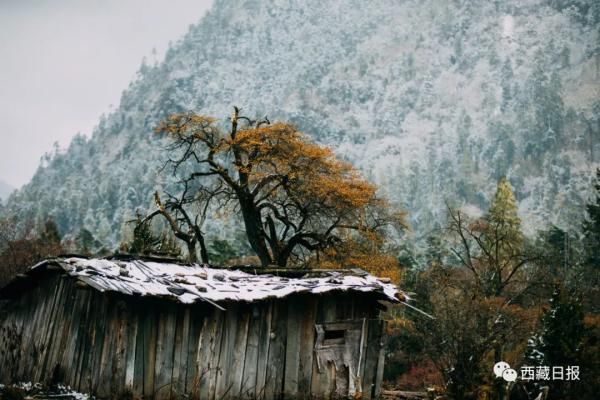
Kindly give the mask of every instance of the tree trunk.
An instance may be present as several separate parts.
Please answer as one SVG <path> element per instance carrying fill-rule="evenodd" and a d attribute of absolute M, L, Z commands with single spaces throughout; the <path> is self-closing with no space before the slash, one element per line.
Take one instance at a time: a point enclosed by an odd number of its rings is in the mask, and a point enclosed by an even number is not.
<path fill-rule="evenodd" d="M 262 266 L 266 266 L 272 263 L 272 258 L 266 243 L 266 239 L 262 222 L 260 212 L 255 206 L 254 199 L 248 187 L 248 175 L 240 169 L 238 169 L 239 186 L 235 187 L 236 192 L 242 213 L 246 232 L 249 243 L 256 254 L 259 258 Z M 232 122 L 230 135 L 232 140 L 236 138 L 239 109 L 234 106 L 234 112 L 232 116 Z M 237 147 L 233 146 L 232 150 L 234 155 L 236 165 L 242 166 L 242 155 Z"/>
<path fill-rule="evenodd" d="M 497 391 L 497 400 L 505 400 L 505 381 L 501 378 L 495 380 Z M 494 343 L 494 363 L 502 361 L 502 344 L 498 343 Z"/>
<path fill-rule="evenodd" d="M 266 240 L 259 212 L 254 205 L 253 199 L 246 196 L 240 196 L 239 202 L 243 217 L 247 237 L 250 245 L 260 260 L 262 266 L 266 266 L 273 263 L 271 255 L 266 244 Z"/>
<path fill-rule="evenodd" d="M 191 263 L 195 263 L 197 262 L 197 258 L 195 246 L 195 242 L 193 241 L 187 241 L 186 244 L 187 244 L 188 254 L 188 261 Z"/>
<path fill-rule="evenodd" d="M 208 264 L 210 263 L 208 251 L 205 243 L 204 238 L 201 234 L 198 238 L 198 241 L 200 245 L 200 251 L 201 259 L 203 263 Z"/>

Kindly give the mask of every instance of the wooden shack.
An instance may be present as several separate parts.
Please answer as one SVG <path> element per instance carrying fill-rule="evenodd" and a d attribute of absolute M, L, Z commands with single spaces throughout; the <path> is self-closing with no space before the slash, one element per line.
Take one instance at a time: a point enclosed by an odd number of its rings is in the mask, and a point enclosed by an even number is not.
<path fill-rule="evenodd" d="M 129 397 L 151 399 L 306 399 L 353 398 L 372 399 L 378 396 L 382 379 L 384 355 L 384 323 L 378 317 L 381 301 L 400 302 L 405 298 L 395 285 L 359 270 L 264 270 L 247 267 L 228 269 L 145 260 L 62 258 L 45 261 L 35 266 L 0 291 L 4 304 L 0 317 L 0 382 L 61 382 L 83 393 L 91 393 L 101 398 Z"/>

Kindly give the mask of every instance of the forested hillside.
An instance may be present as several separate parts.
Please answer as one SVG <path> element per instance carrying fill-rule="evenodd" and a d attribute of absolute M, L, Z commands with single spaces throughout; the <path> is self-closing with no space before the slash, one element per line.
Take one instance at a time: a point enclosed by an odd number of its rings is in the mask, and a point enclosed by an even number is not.
<path fill-rule="evenodd" d="M 152 130 L 168 114 L 189 110 L 226 119 L 235 103 L 247 114 L 287 120 L 358 167 L 408 213 L 414 231 L 418 236 L 445 221 L 445 201 L 475 212 L 488 209 L 499 178 L 506 175 L 514 187 L 526 233 L 555 222 L 564 229 L 578 229 L 594 169 L 600 162 L 600 3 L 593 0 L 465 1 L 382 1 L 365 3 L 357 0 L 323 1 L 218 0 L 209 14 L 190 29 L 186 36 L 172 45 L 160 65 L 141 65 L 137 79 L 124 90 L 118 109 L 102 118 L 91 136 L 77 135 L 65 149 L 56 148 L 45 158 L 32 180 L 8 200 L 3 212 L 15 214 L 22 225 L 29 221 L 41 224 L 51 216 L 67 239 L 85 227 L 100 243 L 119 244 L 126 221 L 152 207 L 152 193 L 166 188 L 173 177 L 159 170 L 165 159 L 164 143 Z M 208 224 L 208 236 L 234 241 L 230 228 L 223 230 L 223 220 L 214 220 Z"/>

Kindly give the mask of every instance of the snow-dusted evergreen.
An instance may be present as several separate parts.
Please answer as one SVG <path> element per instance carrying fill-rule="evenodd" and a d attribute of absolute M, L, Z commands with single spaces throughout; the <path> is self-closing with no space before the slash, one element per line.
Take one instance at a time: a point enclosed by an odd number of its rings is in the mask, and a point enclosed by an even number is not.
<path fill-rule="evenodd" d="M 552 222 L 570 230 L 581 217 L 593 169 L 600 158 L 600 3 L 593 0 L 445 1 L 422 0 L 365 2 L 357 0 L 323 1 L 217 0 L 211 12 L 169 50 L 162 64 L 141 66 L 138 78 L 123 93 L 119 107 L 100 121 L 90 139 L 78 134 L 67 149 L 49 154 L 30 183 L 9 199 L 6 207 L 22 217 L 41 221 L 52 215 L 64 234 L 73 235 L 84 226 L 102 242 L 117 244 L 122 234 L 124 221 L 133 219 L 136 208 L 151 209 L 153 191 L 164 189 L 172 179 L 166 171 L 157 175 L 165 157 L 164 143 L 152 132 L 158 121 L 173 112 L 191 110 L 226 119 L 235 103 L 249 114 L 292 121 L 321 143 L 334 147 L 339 155 L 356 164 L 396 202 L 408 210 L 417 235 L 444 222 L 445 202 L 486 210 L 499 178 L 506 174 L 516 191 L 525 232 Z M 224 237 L 221 218 L 208 225 L 209 235 Z"/>

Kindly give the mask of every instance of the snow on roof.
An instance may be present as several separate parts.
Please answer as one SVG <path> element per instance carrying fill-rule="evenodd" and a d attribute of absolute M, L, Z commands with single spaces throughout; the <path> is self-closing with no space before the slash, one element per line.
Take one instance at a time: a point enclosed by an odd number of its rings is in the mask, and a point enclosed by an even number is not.
<path fill-rule="evenodd" d="M 406 300 L 407 296 L 386 278 L 378 278 L 358 269 L 348 270 L 320 270 L 306 273 L 301 279 L 271 274 L 260 274 L 260 268 L 255 269 L 256 273 L 245 272 L 238 269 L 220 269 L 198 264 L 184 265 L 166 262 L 144 261 L 137 259 L 124 261 L 112 259 L 89 259 L 73 257 L 58 260 L 57 264 L 69 275 L 102 292 L 106 291 L 119 292 L 123 294 L 173 298 L 181 303 L 190 304 L 199 301 L 206 301 L 220 308 L 216 301 L 243 301 L 250 302 L 272 298 L 282 298 L 294 293 L 308 293 L 319 294 L 334 291 L 348 291 L 373 293 L 388 301 L 397 302 Z M 31 271 L 49 263 L 42 263 L 32 267 Z"/>

